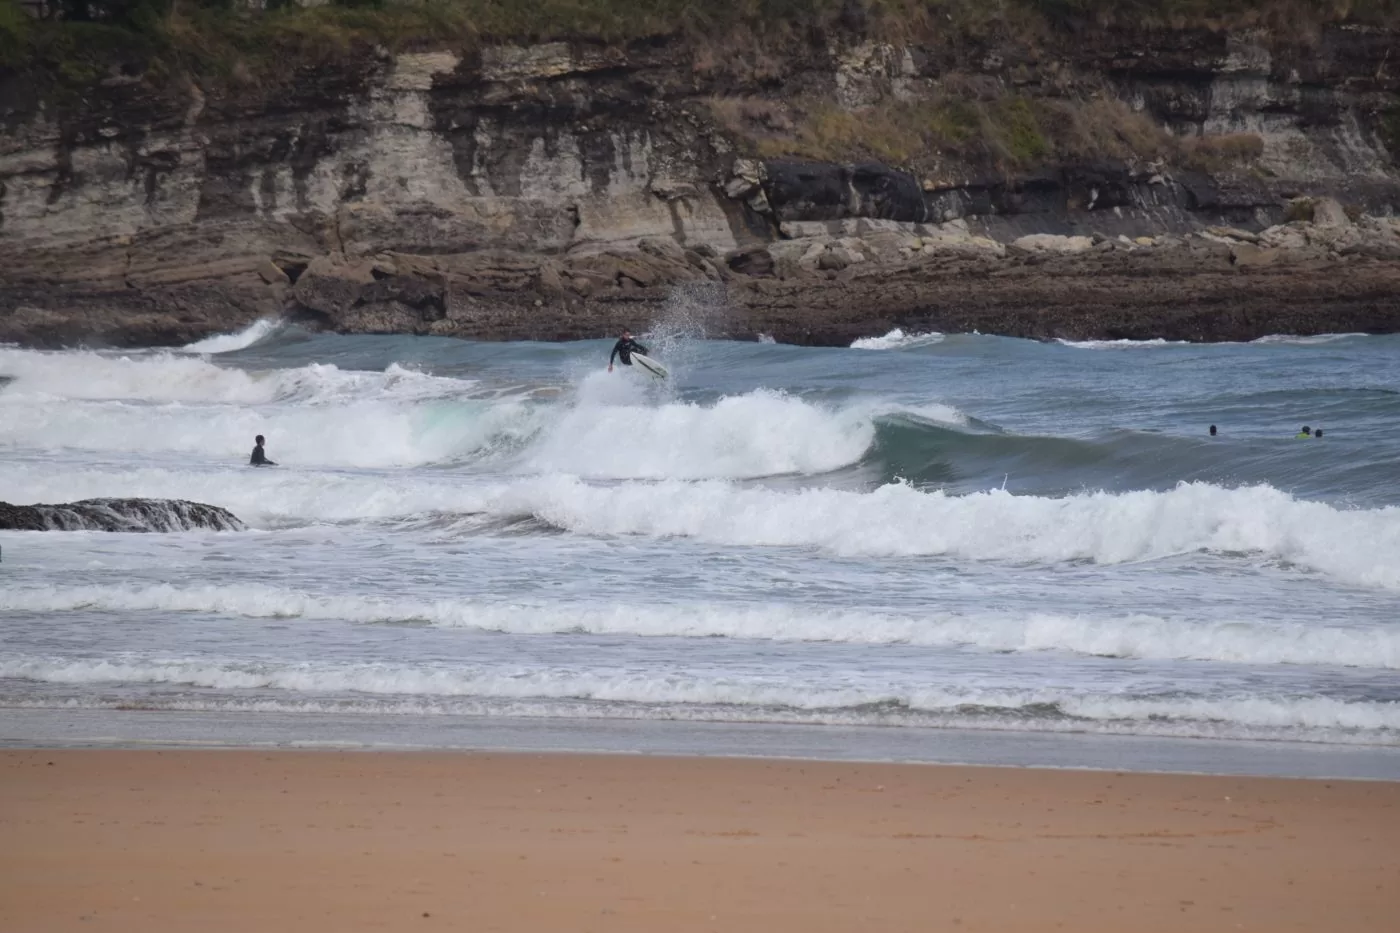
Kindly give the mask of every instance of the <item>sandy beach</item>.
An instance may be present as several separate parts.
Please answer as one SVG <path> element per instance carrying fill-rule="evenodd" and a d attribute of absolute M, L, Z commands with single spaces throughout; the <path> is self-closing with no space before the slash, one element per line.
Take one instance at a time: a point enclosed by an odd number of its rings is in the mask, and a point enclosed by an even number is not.
<path fill-rule="evenodd" d="M 878 930 L 1391 931 L 1400 912 L 1400 784 L 939 766 L 621 756 L 225 751 L 25 750 L 0 753 L 0 928 L 13 933 L 73 930 L 735 930 L 812 931 Z"/>

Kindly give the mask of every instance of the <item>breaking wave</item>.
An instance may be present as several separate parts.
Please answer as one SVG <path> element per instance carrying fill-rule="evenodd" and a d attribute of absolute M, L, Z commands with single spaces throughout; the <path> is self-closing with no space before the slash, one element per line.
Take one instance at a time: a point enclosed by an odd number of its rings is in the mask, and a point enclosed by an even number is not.
<path fill-rule="evenodd" d="M 278 320 L 265 318 L 256 321 L 243 330 L 233 334 L 216 335 L 191 343 L 182 348 L 182 352 L 208 354 L 220 354 L 249 348 L 276 333 L 281 324 Z"/>
<path fill-rule="evenodd" d="M 1232 489 L 1209 484 L 1183 484 L 1167 492 L 1092 493 L 1058 498 L 1012 495 L 999 490 L 956 497 L 893 483 L 867 493 L 821 488 L 790 491 L 737 487 L 724 483 L 590 486 L 571 478 L 554 477 L 510 486 L 483 497 L 482 510 L 493 514 L 532 516 L 571 532 L 604 535 L 681 536 L 727 545 L 815 547 L 838 555 L 891 557 L 945 555 L 971 559 L 1023 562 L 1091 561 L 1102 565 L 1154 560 L 1196 552 L 1254 555 L 1324 573 L 1352 583 L 1400 589 L 1400 508 L 1344 510 L 1323 503 L 1303 501 L 1265 485 Z"/>
<path fill-rule="evenodd" d="M 933 345 L 942 342 L 946 336 L 936 332 L 907 334 L 900 328 L 896 328 L 879 337 L 860 338 L 852 342 L 851 349 L 876 350 L 901 350 Z"/>
<path fill-rule="evenodd" d="M 1160 338 L 1141 340 L 1123 339 L 1101 340 L 1084 340 L 1078 341 L 1059 338 L 1054 341 L 1064 346 L 1082 349 L 1107 350 L 1122 349 L 1149 349 L 1172 346 L 1190 346 L 1189 341 L 1171 341 Z"/>
<path fill-rule="evenodd" d="M 1400 630 L 1327 624 L 1306 625 L 1243 621 L 1194 621 L 1141 613 L 1103 618 L 1037 613 L 1030 614 L 827 610 L 800 604 L 742 605 L 559 604 L 484 602 L 312 594 L 251 583 L 219 586 L 74 587 L 0 592 L 0 611 L 200 612 L 258 618 L 350 621 L 365 624 L 416 624 L 523 635 L 577 634 L 699 638 L 721 637 L 777 641 L 965 647 L 998 652 L 1065 651 L 1088 656 L 1151 660 L 1199 660 L 1254 664 L 1301 664 L 1400 669 Z"/>
<path fill-rule="evenodd" d="M 569 533 L 596 536 L 682 537 L 731 546 L 812 548 L 842 556 L 887 557 L 938 556 L 998 562 L 1125 564 L 1206 552 L 1223 559 L 1264 560 L 1358 585 L 1400 590 L 1400 508 L 1348 509 L 1299 499 L 1267 486 L 1229 488 L 1205 483 L 1184 484 L 1166 492 L 1090 493 L 1058 498 L 1014 495 L 998 490 L 959 496 L 892 483 L 866 493 L 829 488 L 779 489 L 719 482 L 660 481 L 597 485 L 567 475 L 528 477 L 506 482 L 465 484 L 450 475 L 387 484 L 373 476 L 237 470 L 219 474 L 156 470 L 109 473 L 91 470 L 53 478 L 37 468 L 0 467 L 0 475 L 38 501 L 65 493 L 101 497 L 121 488 L 127 495 L 171 495 L 224 506 L 255 526 L 351 521 L 399 521 L 431 516 L 449 519 L 463 532 L 474 532 L 485 521 L 537 520 Z"/>
<path fill-rule="evenodd" d="M 1369 336 L 1368 334 L 1356 332 L 1345 333 L 1327 334 L 1305 336 L 1289 335 L 1270 335 L 1255 339 L 1252 343 L 1264 345 L 1289 345 L 1310 346 L 1330 343 L 1353 338 L 1363 338 Z"/>
<path fill-rule="evenodd" d="M 524 463 L 527 470 L 544 473 L 565 472 L 589 478 L 665 479 L 745 478 L 797 473 L 822 473 L 857 462 L 869 449 L 875 437 L 874 413 L 859 406 L 833 410 L 773 391 L 759 390 L 721 398 L 711 404 L 673 402 L 660 405 L 575 405 L 564 408 L 530 448 Z"/>
<path fill-rule="evenodd" d="M 120 355 L 92 352 L 51 352 L 0 348 L 0 371 L 14 379 L 0 398 L 32 404 L 51 400 L 123 402 L 142 405 L 181 404 L 263 405 L 284 402 L 324 405 L 360 400 L 386 398 L 401 402 L 450 397 L 473 393 L 477 382 L 424 374 L 393 363 L 382 372 L 343 370 L 332 364 L 311 363 L 300 367 L 259 372 L 223 366 L 197 356 L 174 353 Z"/>
<path fill-rule="evenodd" d="M 413 712 L 462 712 L 461 699 L 491 705 L 465 707 L 470 712 L 500 711 L 502 704 L 544 702 L 535 708 L 506 705 L 507 714 L 619 716 L 623 717 L 1001 728 L 1148 733 L 1214 737 L 1251 736 L 1338 741 L 1348 733 L 1362 741 L 1391 745 L 1400 726 L 1400 704 L 1323 697 L 1177 696 L 1169 694 L 1101 695 L 1068 689 L 884 686 L 861 683 L 818 685 L 768 677 L 694 673 L 685 671 L 577 671 L 523 667 L 514 670 L 463 664 L 340 663 L 129 656 L 121 659 L 77 660 L 26 656 L 0 659 L 0 678 L 69 685 L 131 684 L 174 685 L 230 692 L 259 691 L 254 697 L 175 698 L 174 707 L 215 708 L 249 702 L 266 707 L 315 705 L 317 695 L 344 700 L 355 696 L 393 698 L 393 704 L 363 703 L 369 711 L 392 712 L 402 703 Z M 143 701 L 143 705 L 161 706 L 158 694 Z M 591 705 L 559 707 L 560 702 Z"/>
<path fill-rule="evenodd" d="M 256 433 L 266 435 L 271 456 L 285 465 L 374 469 L 483 462 L 531 473 L 565 472 L 596 479 L 736 479 L 791 474 L 820 474 L 859 462 L 873 446 L 878 423 L 893 407 L 870 402 L 825 405 L 764 388 L 699 402 L 656 397 L 647 384 L 598 372 L 585 376 L 564 395 L 540 398 L 521 386 L 509 391 L 474 380 L 430 375 L 392 363 L 383 372 L 344 370 L 326 363 L 261 373 L 223 366 L 198 356 L 171 354 L 130 356 L 0 350 L 0 369 L 15 380 L 0 392 L 0 439 L 16 447 L 182 455 L 242 462 Z M 913 408 L 918 417 L 955 424 L 967 421 L 957 410 L 931 402 Z"/>

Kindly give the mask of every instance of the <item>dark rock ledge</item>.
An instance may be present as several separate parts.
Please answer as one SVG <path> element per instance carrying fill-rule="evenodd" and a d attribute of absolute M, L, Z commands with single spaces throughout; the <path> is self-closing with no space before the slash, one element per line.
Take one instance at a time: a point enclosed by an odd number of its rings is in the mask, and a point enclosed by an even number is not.
<path fill-rule="evenodd" d="M 197 530 L 233 531 L 244 530 L 244 524 L 230 512 L 220 507 L 182 500 L 123 498 L 99 498 L 64 504 L 14 505 L 0 501 L 0 530 L 52 531 L 167 532 Z"/>

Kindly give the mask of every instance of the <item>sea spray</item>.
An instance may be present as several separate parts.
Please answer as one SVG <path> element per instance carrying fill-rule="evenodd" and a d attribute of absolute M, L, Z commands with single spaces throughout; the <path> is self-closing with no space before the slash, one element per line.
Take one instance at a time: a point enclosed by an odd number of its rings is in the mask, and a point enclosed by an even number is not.
<path fill-rule="evenodd" d="M 243 330 L 235 333 L 212 336 L 182 347 L 180 352 L 208 354 L 218 354 L 247 349 L 274 335 L 282 326 L 282 322 L 276 319 L 266 318 L 256 321 Z"/>

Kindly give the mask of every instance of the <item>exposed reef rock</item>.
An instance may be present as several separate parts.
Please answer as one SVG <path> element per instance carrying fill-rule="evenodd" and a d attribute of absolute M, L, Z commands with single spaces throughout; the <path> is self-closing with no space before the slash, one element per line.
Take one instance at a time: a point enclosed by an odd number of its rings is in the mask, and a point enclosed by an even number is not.
<path fill-rule="evenodd" d="M 271 315 L 342 333 L 412 333 L 490 339 L 570 339 L 644 327 L 678 288 L 701 292 L 715 308 L 711 333 L 833 344 L 896 324 L 1036 336 L 1246 338 L 1279 331 L 1400 330 L 1399 175 L 1387 141 L 1400 106 L 1400 72 L 1385 63 L 1400 38 L 1381 29 L 1331 27 L 1306 51 L 1265 35 L 1166 30 L 1058 37 L 1033 53 L 1009 40 L 961 48 L 891 48 L 853 34 L 791 45 L 761 72 L 701 66 L 698 50 L 680 38 L 619 48 L 571 42 L 363 56 L 299 74 L 296 81 L 256 92 L 108 84 L 65 106 L 38 105 L 17 75 L 0 83 L 0 341 L 42 345 L 178 345 Z M 1044 156 L 1041 167 L 1006 169 L 931 155 L 902 169 L 875 162 L 759 157 L 762 146 L 718 117 L 724 102 L 825 97 L 851 107 L 925 100 L 958 72 L 970 95 L 1014 90 L 1051 101 L 1107 99 L 1177 137 L 1231 133 L 1258 142 L 1247 164 L 1185 167 L 1181 160 Z"/>
<path fill-rule="evenodd" d="M 219 507 L 182 500 L 101 498 L 62 504 L 13 505 L 0 501 L 0 529 L 28 531 L 176 532 L 203 529 L 218 531 L 243 531 L 244 524 L 229 511 Z"/>

